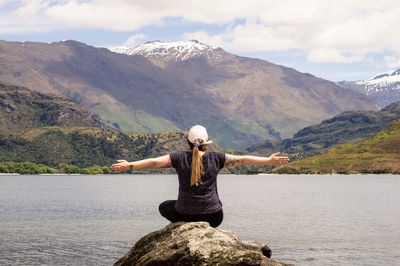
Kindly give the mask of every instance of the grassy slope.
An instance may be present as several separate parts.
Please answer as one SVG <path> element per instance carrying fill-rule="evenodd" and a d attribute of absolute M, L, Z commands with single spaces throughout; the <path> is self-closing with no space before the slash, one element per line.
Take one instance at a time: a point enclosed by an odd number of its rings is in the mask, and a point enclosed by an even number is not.
<path fill-rule="evenodd" d="M 355 144 L 346 144 L 336 147 L 321 155 L 294 162 L 274 170 L 275 173 L 386 173 L 400 173 L 400 119 L 393 122 L 385 129 L 365 140 Z"/>

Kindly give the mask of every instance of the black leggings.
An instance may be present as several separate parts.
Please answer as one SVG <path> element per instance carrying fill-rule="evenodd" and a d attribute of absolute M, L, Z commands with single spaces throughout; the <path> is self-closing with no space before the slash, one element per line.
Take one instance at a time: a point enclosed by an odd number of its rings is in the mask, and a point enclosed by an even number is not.
<path fill-rule="evenodd" d="M 189 222 L 204 221 L 209 223 L 214 228 L 218 226 L 222 223 L 223 217 L 223 213 L 222 209 L 219 211 L 214 213 L 208 214 L 184 214 L 177 212 L 175 208 L 175 204 L 176 200 L 168 200 L 166 201 L 165 201 L 159 205 L 159 211 L 161 215 L 167 219 L 172 222 L 183 221 Z"/>

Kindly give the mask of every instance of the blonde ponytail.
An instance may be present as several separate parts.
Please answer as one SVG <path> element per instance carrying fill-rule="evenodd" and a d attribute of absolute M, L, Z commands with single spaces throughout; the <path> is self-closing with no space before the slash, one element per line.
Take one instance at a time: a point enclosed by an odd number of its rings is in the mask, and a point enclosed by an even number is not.
<path fill-rule="evenodd" d="M 198 186 L 200 182 L 201 185 L 201 175 L 203 171 L 203 162 L 202 157 L 199 151 L 199 147 L 195 146 L 194 146 L 192 150 L 193 152 L 192 156 L 191 175 L 191 186 L 195 185 Z M 200 142 L 202 142 L 201 139 Z"/>

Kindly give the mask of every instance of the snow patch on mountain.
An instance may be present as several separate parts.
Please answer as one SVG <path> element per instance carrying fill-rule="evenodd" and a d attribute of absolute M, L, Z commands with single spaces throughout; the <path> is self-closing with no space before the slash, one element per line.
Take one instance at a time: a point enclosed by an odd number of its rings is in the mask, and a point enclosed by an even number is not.
<path fill-rule="evenodd" d="M 346 81 L 335 83 L 339 86 L 346 89 L 352 89 L 361 92 L 374 98 L 385 106 L 389 104 L 400 100 L 400 69 L 395 70 L 382 73 L 378 74 L 371 78 L 366 80 L 354 82 L 348 82 Z"/>
<path fill-rule="evenodd" d="M 172 60 L 177 61 L 182 61 L 187 60 L 191 58 L 200 56 L 205 55 L 209 57 L 211 56 L 217 57 L 222 55 L 216 52 L 223 49 L 215 49 L 210 46 L 195 40 L 191 40 L 189 41 L 165 42 L 160 41 L 156 41 L 148 42 L 142 45 L 135 47 L 117 47 L 109 49 L 113 52 L 130 55 L 139 55 L 154 59 L 156 59 L 164 61 L 168 61 Z"/>
<path fill-rule="evenodd" d="M 356 83 L 361 84 L 380 84 L 378 83 L 385 84 L 390 84 L 396 82 L 400 82 L 400 69 L 396 70 L 383 73 L 376 75 L 370 79 L 368 80 L 356 82 Z"/>
<path fill-rule="evenodd" d="M 364 85 L 366 94 L 369 95 L 375 92 L 379 92 L 383 91 L 392 90 L 396 91 L 400 90 L 400 69 L 396 70 L 383 73 L 376 75 L 370 79 L 368 80 L 361 81 L 355 82 L 355 84 L 360 85 Z"/>

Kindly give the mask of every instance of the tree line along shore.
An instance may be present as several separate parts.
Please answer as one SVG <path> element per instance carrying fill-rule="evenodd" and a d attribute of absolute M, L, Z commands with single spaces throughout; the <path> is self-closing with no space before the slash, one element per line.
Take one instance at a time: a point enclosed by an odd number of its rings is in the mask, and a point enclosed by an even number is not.
<path fill-rule="evenodd" d="M 43 164 L 39 164 L 28 162 L 0 162 L 0 173 L 7 174 L 68 174 L 111 174 L 110 166 L 94 166 L 90 167 L 80 168 L 74 165 L 63 164 L 59 164 L 56 168 L 47 166 Z"/>

